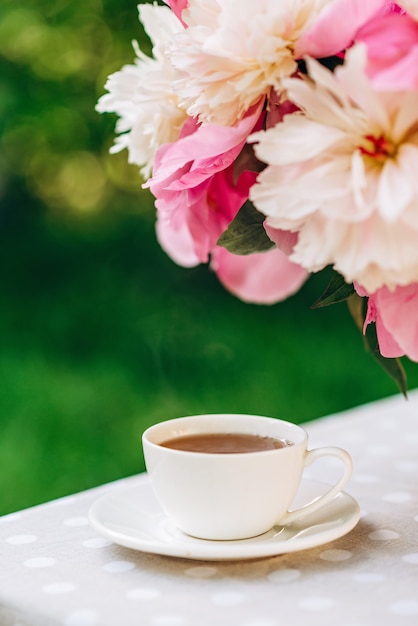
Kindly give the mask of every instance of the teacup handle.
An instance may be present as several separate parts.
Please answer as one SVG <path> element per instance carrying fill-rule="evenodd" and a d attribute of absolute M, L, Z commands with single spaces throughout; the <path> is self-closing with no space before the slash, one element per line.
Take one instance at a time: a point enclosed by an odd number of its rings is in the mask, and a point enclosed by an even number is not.
<path fill-rule="evenodd" d="M 322 447 L 305 452 L 304 467 L 307 467 L 320 457 L 329 456 L 333 456 L 338 458 L 342 461 L 344 470 L 342 475 L 335 485 L 322 495 L 304 506 L 286 513 L 280 518 L 279 525 L 287 525 L 297 520 L 318 510 L 333 499 L 336 495 L 340 493 L 351 477 L 352 473 L 352 463 L 351 456 L 344 449 L 336 447 Z"/>

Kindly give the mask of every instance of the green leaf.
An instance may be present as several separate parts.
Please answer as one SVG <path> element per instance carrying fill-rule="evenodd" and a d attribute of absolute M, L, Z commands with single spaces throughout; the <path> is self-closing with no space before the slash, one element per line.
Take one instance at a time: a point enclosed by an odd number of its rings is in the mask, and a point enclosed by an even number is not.
<path fill-rule="evenodd" d="M 313 309 L 324 307 L 333 304 L 342 302 L 346 300 L 355 293 L 353 285 L 346 283 L 343 277 L 338 272 L 334 272 L 328 285 L 323 294 L 315 302 L 311 307 Z"/>
<path fill-rule="evenodd" d="M 364 344 L 366 349 L 393 380 L 402 394 L 407 398 L 407 377 L 405 371 L 399 358 L 387 358 L 382 356 L 379 349 L 375 323 L 367 325 L 366 333 L 363 336 Z M 349 310 L 359 330 L 363 333 L 364 322 L 367 310 L 367 298 L 362 298 L 355 292 L 347 301 Z"/>
<path fill-rule="evenodd" d="M 265 218 L 252 204 L 249 200 L 241 208 L 235 218 L 231 223 L 226 231 L 222 234 L 218 240 L 217 244 L 225 248 L 231 253 L 239 255 L 247 255 L 253 253 L 266 251 L 274 247 L 274 243 L 268 238 L 263 225 Z"/>

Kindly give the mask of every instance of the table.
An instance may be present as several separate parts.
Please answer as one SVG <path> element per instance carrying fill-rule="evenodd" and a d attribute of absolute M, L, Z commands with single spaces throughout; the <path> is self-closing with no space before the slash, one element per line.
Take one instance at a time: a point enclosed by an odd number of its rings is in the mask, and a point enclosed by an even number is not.
<path fill-rule="evenodd" d="M 354 474 L 346 489 L 360 504 L 362 516 L 358 524 L 349 534 L 328 544 L 296 553 L 243 562 L 204 562 L 147 554 L 118 546 L 93 531 L 87 517 L 90 504 L 106 491 L 142 479 L 135 476 L 0 518 L 1 571 L 0 576 L 0 626 L 301 626 L 308 622 L 312 626 L 416 626 L 418 622 L 418 390 L 410 393 L 409 400 L 396 396 L 306 424 L 310 437 L 310 446 L 339 445 L 349 450 L 354 460 Z M 308 469 L 312 477 L 330 483 L 333 459 L 325 460 Z"/>

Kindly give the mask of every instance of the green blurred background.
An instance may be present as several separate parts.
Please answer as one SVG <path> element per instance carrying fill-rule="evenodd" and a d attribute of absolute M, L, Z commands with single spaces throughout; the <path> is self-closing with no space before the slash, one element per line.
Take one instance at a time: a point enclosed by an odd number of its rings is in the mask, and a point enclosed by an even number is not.
<path fill-rule="evenodd" d="M 397 393 L 394 384 L 363 349 L 362 340 L 343 304 L 314 312 L 309 307 L 326 285 L 326 276 L 314 276 L 298 294 L 281 305 L 265 307 L 244 304 L 225 292 L 206 266 L 188 270 L 176 266 L 161 251 L 155 239 L 153 198 L 142 190 L 137 168 L 126 164 L 126 153 L 109 157 L 108 150 L 113 141 L 114 115 L 99 116 L 94 109 L 108 74 L 133 61 L 132 38 L 146 45 L 134 2 L 110 0 L 85 0 L 80 4 L 66 0 L 3 0 L 0 16 L 0 287 L 1 291 L 0 322 L 0 515 L 144 470 L 140 434 L 150 424 L 170 417 L 203 412 L 253 412 L 301 422 Z M 418 367 L 406 363 L 410 388 L 418 386 Z"/>

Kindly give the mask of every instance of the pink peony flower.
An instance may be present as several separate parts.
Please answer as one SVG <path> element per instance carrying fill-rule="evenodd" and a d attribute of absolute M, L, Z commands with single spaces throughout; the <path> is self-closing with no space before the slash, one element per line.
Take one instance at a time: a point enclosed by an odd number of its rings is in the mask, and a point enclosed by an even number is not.
<path fill-rule="evenodd" d="M 233 165 L 217 172 L 194 187 L 188 189 L 169 191 L 157 196 L 156 204 L 157 212 L 157 233 L 160 244 L 165 250 L 178 264 L 190 267 L 202 263 L 208 262 L 210 254 L 216 245 L 218 239 L 232 221 L 242 205 L 248 197 L 250 185 L 255 181 L 255 174 L 241 176 L 235 186 L 233 182 Z"/>
<path fill-rule="evenodd" d="M 248 257 L 234 255 L 216 245 L 219 237 L 227 228 L 248 196 L 250 187 L 255 183 L 256 172 L 243 171 L 234 182 L 234 162 L 244 146 L 249 133 L 264 119 L 262 100 L 234 127 L 199 126 L 191 119 L 186 122 L 178 141 L 161 147 L 156 157 L 153 177 L 144 186 L 149 187 L 156 198 L 157 216 L 157 236 L 162 247 L 178 264 L 189 267 L 208 261 L 212 254 L 212 267 L 225 287 L 245 300 L 260 303 L 270 303 L 283 299 L 298 289 L 307 276 L 306 271 L 288 260 L 285 254 L 275 249 L 265 253 Z"/>
<path fill-rule="evenodd" d="M 383 356 L 389 358 L 405 356 L 414 361 L 418 362 L 418 320 L 417 316 L 418 304 L 418 282 L 406 286 L 398 287 L 391 292 L 387 287 L 383 287 L 371 295 L 359 285 L 355 285 L 357 293 L 361 296 L 369 296 L 368 309 L 364 326 L 364 333 L 368 324 L 375 322 L 380 351 Z"/>
<path fill-rule="evenodd" d="M 156 155 L 153 177 L 145 183 L 143 187 L 149 187 L 155 197 L 159 223 L 158 230 L 161 245 L 166 246 L 170 239 L 169 233 L 172 228 L 174 237 L 166 251 L 175 259 L 188 258 L 186 265 L 195 264 L 208 261 L 208 257 L 219 237 L 233 219 L 241 206 L 248 197 L 250 187 L 255 179 L 255 173 L 243 173 L 234 184 L 233 177 L 233 163 L 243 148 L 250 133 L 256 127 L 262 113 L 263 102 L 261 100 L 256 106 L 252 107 L 244 118 L 235 127 L 200 126 L 191 118 L 184 124 L 179 141 L 162 146 Z"/>

